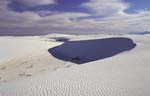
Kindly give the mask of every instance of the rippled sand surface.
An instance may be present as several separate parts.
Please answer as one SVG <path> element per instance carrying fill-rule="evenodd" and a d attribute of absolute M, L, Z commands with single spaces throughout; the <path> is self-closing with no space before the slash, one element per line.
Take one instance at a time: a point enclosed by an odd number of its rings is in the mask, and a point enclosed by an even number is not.
<path fill-rule="evenodd" d="M 16 68 L 16 70 L 21 68 L 23 69 L 26 65 L 31 64 L 37 64 L 39 66 L 35 68 L 40 70 L 41 66 L 48 69 L 44 71 L 33 71 L 35 66 L 26 66 L 29 67 L 25 70 L 31 70 L 32 75 L 27 74 L 20 78 L 7 80 L 4 82 L 0 82 L 0 96 L 150 96 L 150 83 L 149 85 L 150 77 L 150 44 L 149 46 L 150 40 L 150 35 L 125 35 L 120 37 L 126 37 L 130 38 L 135 42 L 137 46 L 133 49 L 116 55 L 108 58 L 103 59 L 90 62 L 80 65 L 56 59 L 46 51 L 42 51 L 44 55 L 36 55 L 33 59 L 29 59 L 30 63 L 28 63 L 21 65 L 17 64 L 21 67 L 13 67 L 7 66 L 10 68 Z M 91 37 L 84 37 L 80 37 L 74 38 L 71 40 L 91 39 Z M 0 75 L 9 72 L 7 68 L 0 71 Z M 113 37 L 115 36 L 95 36 L 94 38 L 102 38 Z M 60 66 L 51 67 L 46 64 L 52 64 L 53 66 L 57 64 Z M 12 69 L 12 72 L 16 73 L 21 71 L 15 71 Z M 58 42 L 55 42 L 57 47 Z M 40 63 L 36 62 L 38 59 Z M 52 68 L 50 71 L 48 68 Z M 52 42 L 51 40 L 47 42 Z M 52 46 L 48 48 L 55 47 Z M 20 62 L 19 60 L 15 62 Z"/>

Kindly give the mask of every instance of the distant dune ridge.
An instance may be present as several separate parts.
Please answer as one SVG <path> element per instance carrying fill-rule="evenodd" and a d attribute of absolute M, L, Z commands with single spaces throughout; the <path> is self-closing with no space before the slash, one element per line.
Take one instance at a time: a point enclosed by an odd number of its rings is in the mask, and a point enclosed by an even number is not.
<path fill-rule="evenodd" d="M 141 35 L 145 35 L 150 34 L 150 31 L 147 31 L 143 32 L 131 32 L 128 34 L 132 34 Z"/>
<path fill-rule="evenodd" d="M 115 37 L 117 38 L 110 38 L 100 39 L 90 40 L 74 41 L 70 41 L 66 42 L 63 44 L 59 46 L 52 48 L 49 49 L 49 52 L 55 57 L 62 60 L 69 61 L 74 63 L 81 64 L 97 60 L 102 59 L 113 56 L 122 52 L 127 51 L 133 49 L 136 45 L 132 40 L 128 38 L 118 37 L 119 38 Z"/>

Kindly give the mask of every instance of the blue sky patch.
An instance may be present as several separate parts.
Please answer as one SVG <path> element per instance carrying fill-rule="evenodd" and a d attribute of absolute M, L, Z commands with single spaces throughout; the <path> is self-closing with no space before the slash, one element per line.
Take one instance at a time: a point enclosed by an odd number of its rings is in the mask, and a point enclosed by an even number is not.
<path fill-rule="evenodd" d="M 150 10 L 150 1 L 148 0 L 124 0 L 124 1 L 129 3 L 130 5 L 130 9 L 129 7 L 126 11 L 125 9 L 125 12 L 130 13 L 135 13 L 139 11 L 140 10 Z"/>

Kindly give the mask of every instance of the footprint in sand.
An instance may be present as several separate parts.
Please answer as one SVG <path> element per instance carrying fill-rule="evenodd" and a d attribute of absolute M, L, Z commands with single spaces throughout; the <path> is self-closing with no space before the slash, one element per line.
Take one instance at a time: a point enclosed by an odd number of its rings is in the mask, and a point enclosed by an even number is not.
<path fill-rule="evenodd" d="M 24 71 L 23 73 L 19 73 L 18 76 L 23 77 L 31 77 L 33 75 L 30 74 L 26 74 Z"/>
<path fill-rule="evenodd" d="M 32 68 L 34 66 L 32 65 L 28 66 L 25 68 Z"/>
<path fill-rule="evenodd" d="M 72 66 L 70 65 L 68 65 L 63 68 L 68 68 Z"/>
<path fill-rule="evenodd" d="M 33 75 L 29 74 L 24 75 L 27 77 L 31 77 Z"/>
<path fill-rule="evenodd" d="M 0 68 L 0 70 L 5 70 L 6 68 L 6 66 L 4 66 Z"/>

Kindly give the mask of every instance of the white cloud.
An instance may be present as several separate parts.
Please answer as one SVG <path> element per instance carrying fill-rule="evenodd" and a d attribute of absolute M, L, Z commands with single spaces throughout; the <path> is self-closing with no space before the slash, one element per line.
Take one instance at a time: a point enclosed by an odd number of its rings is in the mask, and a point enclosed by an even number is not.
<path fill-rule="evenodd" d="M 128 8 L 129 6 L 130 5 L 120 0 L 90 0 L 90 2 L 84 3 L 80 6 L 82 6 L 86 7 L 90 9 L 94 12 L 99 15 L 105 16 L 109 16 L 117 14 L 122 14 L 124 10 Z"/>
<path fill-rule="evenodd" d="M 73 32 L 84 33 L 101 33 L 107 32 L 120 33 L 124 33 L 138 31 L 146 31 L 150 30 L 150 11 L 138 11 L 140 12 L 134 14 L 130 14 L 124 13 L 124 10 L 130 6 L 120 0 L 91 0 L 91 2 L 85 3 L 81 5 L 86 7 L 94 11 L 97 14 L 90 14 L 75 12 L 54 12 L 47 10 L 37 12 L 39 13 L 31 12 L 27 12 L 19 13 L 8 9 L 7 6 L 8 1 L 6 0 L 0 0 L 0 32 L 4 32 L 8 31 L 13 32 L 33 32 L 37 33 L 48 32 L 65 32 L 69 33 Z M 52 1 L 48 2 L 50 0 L 20 0 L 20 1 L 25 3 L 30 6 L 35 6 L 39 4 L 44 4 L 53 3 Z M 75 20 L 81 17 L 88 17 L 90 16 L 99 16 L 101 17 L 99 18 L 88 18 L 79 20 Z M 48 16 L 47 15 L 47 14 L 53 14 Z M 38 2 L 38 4 L 37 4 L 33 2 Z M 39 14 L 43 16 L 43 17 L 39 16 Z M 104 16 L 103 19 L 101 16 Z"/>

